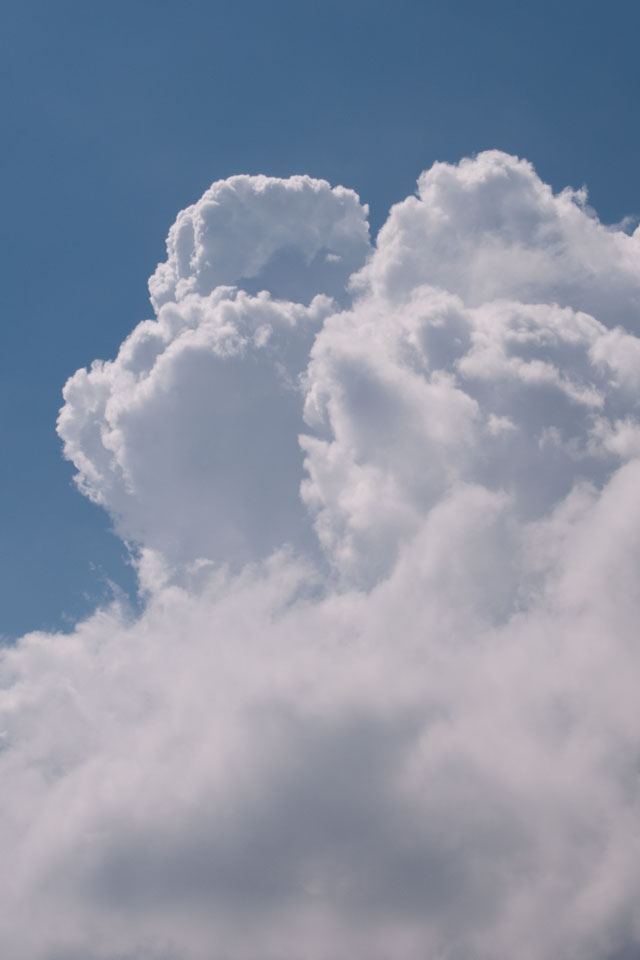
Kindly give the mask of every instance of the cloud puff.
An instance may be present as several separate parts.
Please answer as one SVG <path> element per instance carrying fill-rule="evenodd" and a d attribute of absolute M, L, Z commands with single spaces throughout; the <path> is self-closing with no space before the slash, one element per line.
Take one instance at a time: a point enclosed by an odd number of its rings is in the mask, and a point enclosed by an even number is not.
<path fill-rule="evenodd" d="M 136 555 L 147 607 L 135 621 L 116 608 L 99 612 L 67 636 L 30 635 L 2 655 L 3 798 L 0 942 L 6 954 L 30 960 L 268 960 L 424 957 L 627 960 L 640 949 L 636 894 L 640 880 L 637 693 L 640 544 L 640 420 L 638 416 L 640 237 L 602 226 L 580 192 L 554 195 L 526 162 L 492 151 L 456 165 L 437 164 L 419 179 L 419 194 L 394 207 L 373 249 L 369 248 L 364 210 L 353 193 L 317 181 L 237 177 L 216 185 L 178 218 L 168 237 L 168 258 L 149 283 L 157 316 L 138 325 L 113 361 L 78 372 L 67 384 L 58 428 L 82 491 L 106 507 Z"/>
<path fill-rule="evenodd" d="M 236 284 L 244 288 L 267 289 L 276 297 L 306 301 L 316 293 L 334 293 L 340 298 L 350 274 L 361 266 L 369 247 L 367 212 L 354 192 L 341 187 L 331 188 L 327 182 L 299 175 L 285 180 L 268 177 L 242 175 L 214 183 L 198 202 L 180 213 L 167 238 L 167 261 L 159 266 L 149 282 L 152 302 L 156 308 L 167 302 L 178 302 L 191 293 L 206 295 L 222 284 Z"/>
<path fill-rule="evenodd" d="M 242 563 L 267 554 L 284 541 L 303 542 L 309 525 L 297 493 L 304 472 L 297 436 L 303 427 L 298 382 L 315 335 L 335 303 L 329 295 L 339 286 L 341 298 L 349 298 L 344 287 L 351 273 L 363 265 L 369 250 L 366 210 L 352 192 L 301 176 L 288 179 L 240 176 L 214 184 L 196 204 L 179 214 L 167 241 L 168 258 L 149 281 L 158 316 L 137 326 L 113 362 L 95 363 L 90 371 L 80 371 L 66 384 L 59 428 L 67 456 L 76 464 L 80 489 L 110 511 L 122 536 L 162 552 L 168 562 L 183 564 L 203 557 Z M 276 299 L 294 291 L 301 302 Z"/>
<path fill-rule="evenodd" d="M 639 230 L 631 236 L 619 229 L 604 227 L 587 204 L 586 191 L 566 189 L 557 195 L 539 179 L 530 163 L 496 151 L 488 151 L 473 159 L 462 160 L 458 166 L 438 162 L 418 179 L 418 194 L 394 206 L 378 240 L 378 252 L 367 278 L 377 293 L 403 304 L 419 284 L 429 283 L 457 294 L 471 307 L 497 299 L 514 299 L 529 303 L 550 302 L 595 314 L 604 324 L 628 323 L 638 311 L 638 268 Z"/>

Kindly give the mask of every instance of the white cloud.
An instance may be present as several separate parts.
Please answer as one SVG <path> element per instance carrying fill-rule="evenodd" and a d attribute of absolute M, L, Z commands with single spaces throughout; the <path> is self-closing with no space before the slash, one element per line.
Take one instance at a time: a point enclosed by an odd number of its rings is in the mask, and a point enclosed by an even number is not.
<path fill-rule="evenodd" d="M 156 308 L 167 302 L 180 301 L 190 293 L 206 295 L 222 284 L 236 284 L 257 290 L 268 289 L 275 296 L 301 300 L 306 303 L 317 292 L 343 295 L 345 283 L 352 272 L 361 266 L 369 247 L 367 208 L 361 206 L 355 193 L 342 187 L 331 188 L 327 182 L 299 175 L 285 180 L 262 176 L 253 177 L 242 175 L 214 183 L 198 202 L 181 212 L 169 233 L 167 244 L 168 260 L 158 267 L 149 284 L 153 304 Z"/>
<path fill-rule="evenodd" d="M 0 942 L 3 954 L 26 960 L 346 960 L 354 957 L 621 960 L 640 948 L 636 895 L 640 880 L 637 692 L 640 547 L 638 373 L 639 236 L 601 226 L 581 194 L 553 194 L 527 163 L 493 151 L 455 166 L 438 164 L 420 178 L 420 194 L 396 206 L 370 253 L 363 210 L 353 193 L 302 177 L 287 181 L 242 177 L 214 185 L 170 230 L 167 260 L 150 281 L 157 317 L 137 326 L 114 360 L 79 372 L 67 384 L 59 430 L 83 491 L 109 510 L 122 537 L 136 544 L 147 608 L 131 623 L 116 608 L 98 613 L 67 636 L 30 635 L 2 655 L 2 798 L 0 802 Z"/>
<path fill-rule="evenodd" d="M 64 389 L 66 404 L 60 415 L 59 430 L 65 442 L 65 453 L 77 466 L 79 487 L 113 514 L 119 534 L 160 551 L 172 563 L 186 563 L 202 556 L 237 562 L 265 555 L 285 540 L 298 540 L 308 525 L 297 496 L 303 465 L 296 437 L 302 425 L 296 382 L 314 334 L 332 304 L 326 296 L 316 296 L 308 306 L 272 300 L 266 292 L 254 296 L 223 286 L 207 296 L 188 295 L 178 304 L 164 304 L 156 320 L 142 322 L 123 345 L 116 360 L 78 371 Z"/>
<path fill-rule="evenodd" d="M 439 162 L 420 176 L 418 195 L 395 205 L 379 236 L 377 261 L 367 277 L 378 293 L 403 304 L 420 283 L 434 284 L 459 295 L 471 306 L 502 298 L 515 299 L 529 303 L 554 302 L 593 314 L 610 327 L 616 322 L 629 323 L 635 312 L 634 330 L 638 324 L 638 265 L 640 230 L 631 235 L 603 226 L 586 205 L 586 192 L 567 190 L 557 195 L 537 177 L 530 163 L 493 150 L 455 166 Z"/>

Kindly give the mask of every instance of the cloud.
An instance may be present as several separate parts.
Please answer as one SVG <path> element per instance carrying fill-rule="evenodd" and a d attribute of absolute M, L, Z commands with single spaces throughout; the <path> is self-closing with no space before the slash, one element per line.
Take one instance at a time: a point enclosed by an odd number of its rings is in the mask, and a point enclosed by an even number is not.
<path fill-rule="evenodd" d="M 240 176 L 214 184 L 196 204 L 179 214 L 167 241 L 168 258 L 151 278 L 150 287 L 158 316 L 137 326 L 113 362 L 94 364 L 90 371 L 80 370 L 66 385 L 59 427 L 67 457 L 76 464 L 80 489 L 111 512 L 121 536 L 162 552 L 167 561 L 184 564 L 204 556 L 238 564 L 267 554 L 283 542 L 307 542 L 308 519 L 297 496 L 303 472 L 297 436 L 303 426 L 297 382 L 315 335 L 335 304 L 330 295 L 338 285 L 344 301 L 346 280 L 365 261 L 369 248 L 366 210 L 351 191 L 305 177 L 282 179 Z M 300 302 L 281 299 L 284 291 L 297 293 Z"/>
<path fill-rule="evenodd" d="M 419 179 L 419 194 L 394 207 L 373 248 L 369 246 L 365 212 L 354 193 L 306 178 L 235 177 L 217 184 L 179 217 L 169 233 L 168 258 L 149 281 L 156 318 L 139 323 L 114 360 L 77 373 L 67 384 L 58 428 L 82 491 L 104 506 L 136 555 L 146 609 L 134 620 L 116 606 L 98 612 L 68 635 L 30 634 L 2 655 L 2 765 L 0 935 L 4 954 L 26 960 L 341 960 L 354 957 L 626 960 L 640 950 L 636 895 L 640 880 L 637 692 L 640 542 L 638 393 L 640 236 L 601 225 L 581 192 L 552 193 L 527 162 L 493 151 L 455 165 L 437 164 Z"/>
<path fill-rule="evenodd" d="M 198 202 L 180 213 L 167 238 L 167 261 L 159 266 L 149 282 L 152 303 L 156 309 L 166 302 L 178 302 L 191 293 L 206 295 L 221 285 L 232 283 L 255 290 L 268 289 L 275 297 L 306 301 L 315 293 L 334 293 L 340 298 L 350 274 L 361 266 L 369 247 L 368 208 L 361 205 L 355 193 L 342 187 L 333 188 L 325 181 L 299 175 L 285 180 L 268 177 L 242 175 L 214 183 Z"/>

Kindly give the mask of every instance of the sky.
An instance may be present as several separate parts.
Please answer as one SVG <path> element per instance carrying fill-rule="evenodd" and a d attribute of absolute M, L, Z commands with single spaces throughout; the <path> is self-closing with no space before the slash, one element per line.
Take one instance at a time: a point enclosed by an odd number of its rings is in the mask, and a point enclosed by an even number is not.
<path fill-rule="evenodd" d="M 31 628 L 66 628 L 111 594 L 110 581 L 134 594 L 134 579 L 119 541 L 109 535 L 109 519 L 76 494 L 54 430 L 64 382 L 78 367 L 114 356 L 124 335 L 149 314 L 146 280 L 164 256 L 164 239 L 177 211 L 197 199 L 212 181 L 238 173 L 265 173 L 277 176 L 305 173 L 354 188 L 370 207 L 373 233 L 385 220 L 389 206 L 413 191 L 418 174 L 437 160 L 453 161 L 493 147 L 528 158 L 554 188 L 588 186 L 592 203 L 606 223 L 640 212 L 636 166 L 638 131 L 633 119 L 638 88 L 637 5 L 632 2 L 555 4 L 388 2 L 183 2 L 43 2 L 3 3 L 0 32 L 4 137 L 2 255 L 3 264 L 2 391 L 4 466 L 2 473 L 2 633 L 12 638 Z"/>
<path fill-rule="evenodd" d="M 634 3 L 257 3 L 27 3 L 4 5 L 0 34 L 4 125 L 2 427 L 4 446 L 0 634 L 0 847 L 0 953 L 23 960 L 555 960 L 635 960 L 639 955 L 640 724 L 637 715 L 640 536 L 640 191 L 637 178 L 638 10 Z"/>

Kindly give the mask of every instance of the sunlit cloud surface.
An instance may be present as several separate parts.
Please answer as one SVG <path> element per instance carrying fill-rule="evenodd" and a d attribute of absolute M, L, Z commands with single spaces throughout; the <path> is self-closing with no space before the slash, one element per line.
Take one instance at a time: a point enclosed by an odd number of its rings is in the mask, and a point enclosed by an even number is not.
<path fill-rule="evenodd" d="M 135 619 L 115 603 L 64 635 L 30 634 L 2 653 L 0 939 L 3 956 L 24 960 L 621 960 L 640 950 L 640 714 L 638 704 L 640 593 L 640 236 L 601 224 L 582 191 L 553 194 L 527 162 L 493 150 L 455 165 L 438 163 L 420 177 L 417 194 L 395 205 L 374 244 L 357 194 L 310 178 L 235 177 L 215 184 L 170 228 L 166 258 L 149 281 L 154 316 L 137 325 L 114 359 L 77 372 L 66 385 L 58 430 L 81 492 L 103 506 L 135 557 L 145 609 Z"/>

